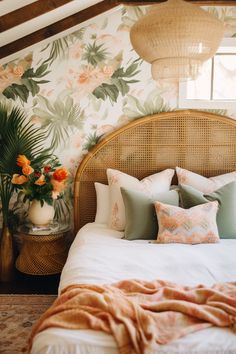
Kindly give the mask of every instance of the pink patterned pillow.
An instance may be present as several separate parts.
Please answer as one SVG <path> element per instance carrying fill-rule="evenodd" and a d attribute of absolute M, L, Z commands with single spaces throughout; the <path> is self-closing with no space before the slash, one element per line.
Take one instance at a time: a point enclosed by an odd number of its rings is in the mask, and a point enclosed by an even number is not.
<path fill-rule="evenodd" d="M 179 168 L 181 167 L 176 167 L 176 172 L 178 179 L 178 184 L 182 184 L 189 185 L 205 194 L 211 193 L 216 190 L 231 182 L 236 181 L 236 171 L 208 178 L 198 174 L 185 169 Z"/>
<path fill-rule="evenodd" d="M 218 208 L 218 202 L 216 201 L 211 202 L 195 206 L 189 209 L 183 209 L 179 207 L 169 205 L 158 202 L 154 203 L 158 220 L 159 228 L 157 239 L 157 243 L 185 243 L 189 244 L 210 243 L 215 243 L 219 242 L 219 236 L 216 221 L 216 216 Z"/>
<path fill-rule="evenodd" d="M 152 198 L 158 193 L 163 193 L 169 191 L 171 183 L 172 178 L 174 174 L 174 169 L 167 169 L 144 178 L 141 181 L 136 178 L 118 170 L 111 169 L 107 169 L 107 174 L 110 193 L 110 216 L 108 225 L 113 229 L 120 231 L 124 230 L 126 221 L 125 218 L 125 208 L 120 188 L 122 187 L 127 189 L 139 191 L 143 192 L 151 198 Z"/>

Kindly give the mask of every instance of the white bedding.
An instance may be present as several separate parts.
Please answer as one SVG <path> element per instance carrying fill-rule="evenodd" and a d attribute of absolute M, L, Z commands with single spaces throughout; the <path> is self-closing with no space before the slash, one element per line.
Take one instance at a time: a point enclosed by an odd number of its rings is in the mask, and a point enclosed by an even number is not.
<path fill-rule="evenodd" d="M 107 229 L 104 225 L 92 223 L 82 227 L 71 247 L 68 259 L 62 272 L 59 291 L 69 285 L 77 283 L 95 283 L 99 284 L 112 283 L 120 280 L 133 278 L 149 280 L 160 278 L 188 285 L 206 284 L 211 285 L 217 282 L 236 281 L 236 240 L 223 240 L 218 244 L 185 245 L 181 244 L 153 244 L 147 241 L 129 241 L 121 239 L 122 233 Z M 118 354 L 113 337 L 102 332 L 87 330 L 68 330 L 52 328 L 37 335 L 34 341 L 31 354 Z M 160 345 L 156 351 L 149 354 L 236 354 L 236 335 L 229 329 L 222 329 L 214 327 L 199 331 L 177 340 L 167 345 Z"/>

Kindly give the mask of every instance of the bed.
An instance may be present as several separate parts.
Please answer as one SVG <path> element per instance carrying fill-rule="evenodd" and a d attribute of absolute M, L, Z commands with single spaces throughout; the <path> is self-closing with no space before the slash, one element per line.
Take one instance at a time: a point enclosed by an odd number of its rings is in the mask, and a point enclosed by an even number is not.
<path fill-rule="evenodd" d="M 143 279 L 147 280 L 162 279 L 192 286 L 202 283 L 209 286 L 219 282 L 232 282 L 236 280 L 236 238 L 221 239 L 220 243 L 191 245 L 181 244 L 157 244 L 152 240 L 138 240 L 130 241 L 123 239 L 124 232 L 110 229 L 107 225 L 94 222 L 96 211 L 96 197 L 94 182 L 107 183 L 106 170 L 110 167 L 141 179 L 154 173 L 179 166 L 184 169 L 209 177 L 236 171 L 236 121 L 216 114 L 190 110 L 157 114 L 136 120 L 106 136 L 97 146 L 86 155 L 79 167 L 75 177 L 74 202 L 74 220 L 76 237 L 70 249 L 67 261 L 62 272 L 59 288 L 59 293 L 66 287 L 73 284 L 110 284 L 125 279 Z M 112 336 L 100 331 L 51 328 L 38 334 L 34 339 L 31 354 L 87 354 L 91 353 L 102 354 L 118 354 L 117 346 Z M 228 328 L 211 327 L 180 338 L 168 344 L 158 346 L 151 354 L 177 353 L 192 354 L 229 354 L 236 353 L 236 335 Z M 176 176 L 172 183 L 177 184 Z"/>

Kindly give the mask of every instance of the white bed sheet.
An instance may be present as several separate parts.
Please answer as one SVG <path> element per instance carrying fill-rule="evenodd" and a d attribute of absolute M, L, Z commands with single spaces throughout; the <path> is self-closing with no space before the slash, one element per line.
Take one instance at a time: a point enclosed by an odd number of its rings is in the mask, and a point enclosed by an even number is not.
<path fill-rule="evenodd" d="M 147 241 L 129 241 L 121 239 L 122 233 L 109 229 L 104 225 L 92 223 L 81 228 L 70 249 L 69 256 L 62 273 L 60 282 L 59 291 L 69 285 L 77 283 L 94 283 L 98 284 L 111 283 L 124 279 L 136 278 L 148 280 L 163 279 L 188 285 L 206 284 L 211 285 L 217 282 L 236 281 L 236 240 L 222 240 L 217 244 L 184 245 L 180 244 L 153 244 Z M 113 337 L 102 332 L 87 330 L 68 330 L 52 328 L 37 335 L 34 341 L 31 354 L 114 354 L 118 353 Z M 179 339 L 167 345 L 160 345 L 153 354 L 236 354 L 236 335 L 229 329 L 222 329 L 213 327 L 189 335 Z"/>

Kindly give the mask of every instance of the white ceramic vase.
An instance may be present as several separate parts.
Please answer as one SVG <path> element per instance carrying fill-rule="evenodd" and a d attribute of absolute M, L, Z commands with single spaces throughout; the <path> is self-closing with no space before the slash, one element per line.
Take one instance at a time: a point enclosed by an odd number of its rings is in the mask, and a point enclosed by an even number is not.
<path fill-rule="evenodd" d="M 28 213 L 28 217 L 32 224 L 33 224 L 40 227 L 45 226 L 47 226 L 53 220 L 55 212 L 54 207 L 44 202 L 43 206 L 41 206 L 41 204 L 39 200 L 33 200 L 30 205 Z"/>

